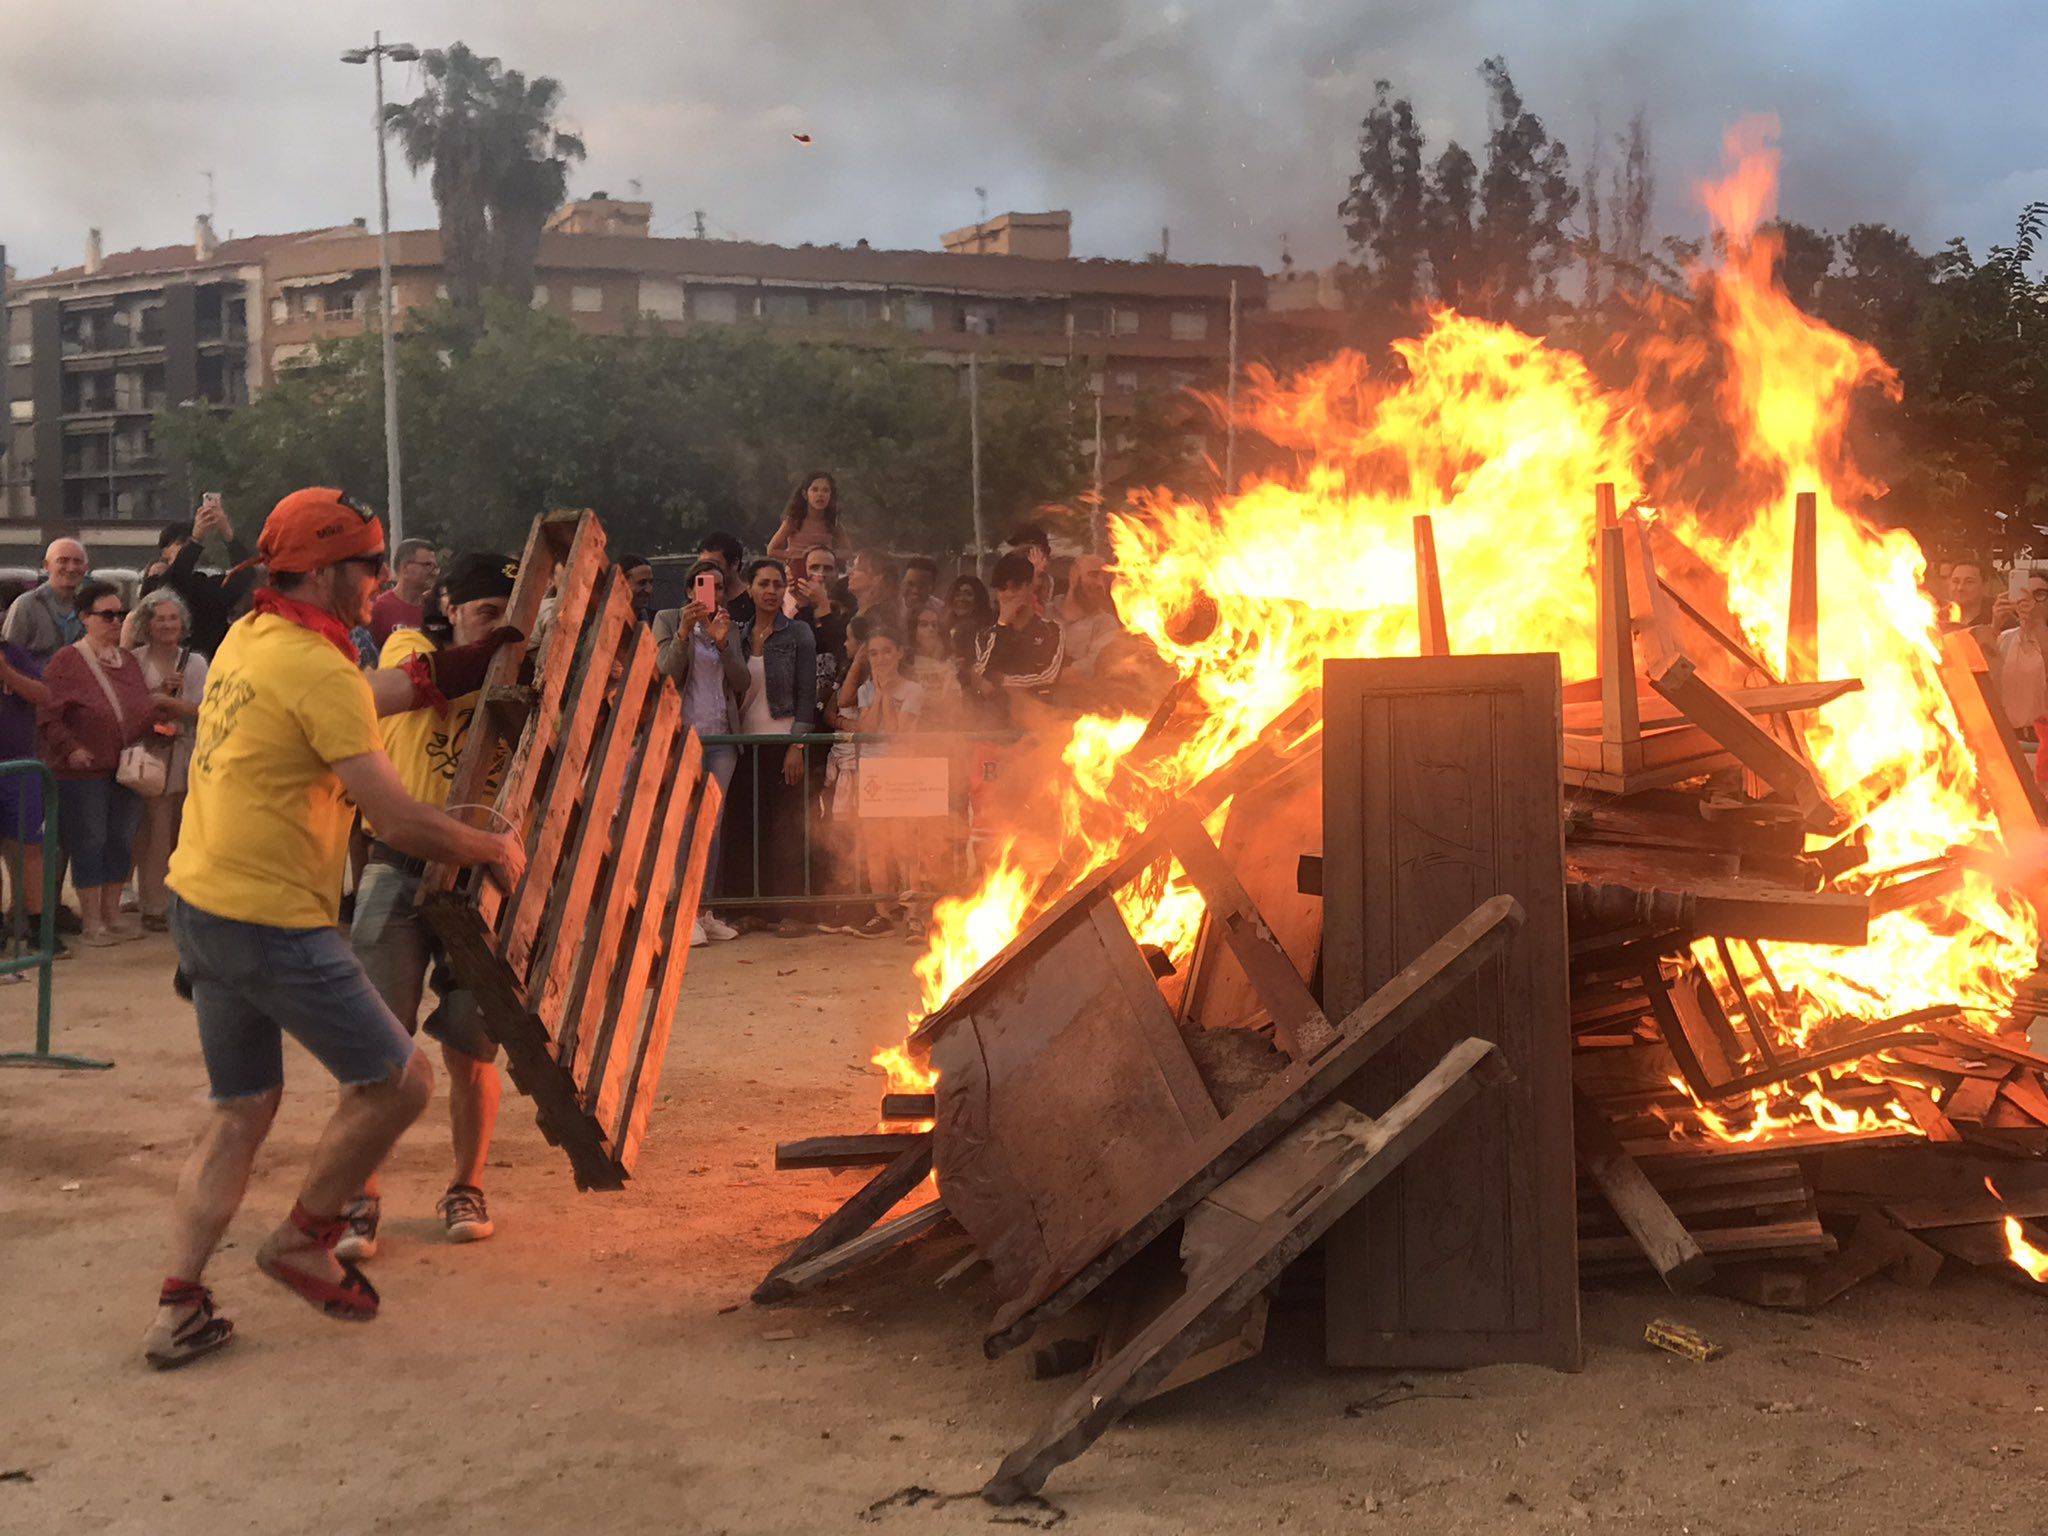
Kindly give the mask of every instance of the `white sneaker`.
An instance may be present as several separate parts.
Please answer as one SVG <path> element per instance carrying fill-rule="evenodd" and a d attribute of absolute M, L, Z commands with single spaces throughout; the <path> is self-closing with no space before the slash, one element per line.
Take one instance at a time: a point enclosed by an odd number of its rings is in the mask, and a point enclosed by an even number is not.
<path fill-rule="evenodd" d="M 690 941 L 690 947 L 702 947 L 710 943 L 703 921 L 700 917 L 693 925 Z"/>
<path fill-rule="evenodd" d="M 712 914 L 707 912 L 698 919 L 698 928 L 712 940 L 720 942 L 734 940 L 740 936 L 738 930 Z"/>

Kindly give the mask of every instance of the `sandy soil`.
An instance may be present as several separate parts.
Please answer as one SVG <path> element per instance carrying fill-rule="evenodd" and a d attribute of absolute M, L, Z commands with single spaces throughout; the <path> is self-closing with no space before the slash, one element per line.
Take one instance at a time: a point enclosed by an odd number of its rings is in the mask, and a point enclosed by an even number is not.
<path fill-rule="evenodd" d="M 1323 1369 L 1313 1306 L 1281 1306 L 1265 1356 L 1146 1408 L 1050 1482 L 1048 1507 L 996 1513 L 976 1500 L 890 1499 L 910 1487 L 965 1494 L 1073 1383 L 1027 1381 L 1021 1357 L 987 1364 L 976 1347 L 983 1306 L 972 1280 L 936 1290 L 960 1243 L 937 1237 L 793 1306 L 758 1310 L 744 1297 L 781 1250 L 853 1188 L 851 1179 L 772 1171 L 773 1141 L 869 1124 L 878 1087 L 861 1063 L 904 1017 L 910 955 L 895 942 L 754 937 L 696 954 L 642 1175 L 624 1195 L 580 1195 L 519 1097 L 509 1095 L 490 1182 L 498 1238 L 469 1248 L 442 1244 L 430 1210 L 446 1178 L 445 1107 L 438 1101 L 398 1151 L 387 1188 L 386 1252 L 373 1265 L 387 1310 L 367 1327 L 329 1323 L 255 1274 L 253 1244 L 286 1208 L 328 1101 L 317 1067 L 295 1052 L 281 1120 L 211 1280 L 242 1332 L 229 1352 L 177 1374 L 148 1373 L 135 1351 L 158 1277 L 167 1195 L 201 1107 L 201 1074 L 188 1012 L 168 992 L 169 946 L 158 938 L 59 969 L 60 1046 L 116 1060 L 107 1073 L 0 1072 L 0 1532 L 365 1531 L 950 1532 L 1024 1519 L 1077 1532 L 1255 1531 L 1858 1533 L 1928 1526 L 1986 1535 L 2042 1531 L 2048 1390 L 2038 1302 L 1974 1274 L 1917 1293 L 1874 1281 L 1810 1320 L 1642 1290 L 1588 1296 L 1584 1373 L 1507 1368 L 1422 1377 L 1368 1405 L 1397 1379 Z M 1660 1314 L 1690 1322 L 1729 1347 L 1724 1359 L 1701 1366 L 1644 1347 L 1642 1325 Z M 0 1049 L 27 1043 L 32 991 L 0 984 Z"/>

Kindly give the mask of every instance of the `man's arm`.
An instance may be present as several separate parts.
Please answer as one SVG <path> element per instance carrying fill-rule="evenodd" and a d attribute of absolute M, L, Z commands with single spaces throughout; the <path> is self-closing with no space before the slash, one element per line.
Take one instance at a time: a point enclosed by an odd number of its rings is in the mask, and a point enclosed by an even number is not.
<path fill-rule="evenodd" d="M 523 845 L 511 835 L 469 827 L 448 813 L 417 800 L 405 789 L 388 757 L 380 749 L 329 764 L 366 820 L 377 829 L 378 837 L 404 853 L 434 861 L 489 865 L 507 892 L 515 886 L 524 866 Z"/>
<path fill-rule="evenodd" d="M 39 706 L 48 696 L 48 690 L 41 682 L 10 665 L 4 656 L 0 654 L 0 692 L 11 693 Z"/>

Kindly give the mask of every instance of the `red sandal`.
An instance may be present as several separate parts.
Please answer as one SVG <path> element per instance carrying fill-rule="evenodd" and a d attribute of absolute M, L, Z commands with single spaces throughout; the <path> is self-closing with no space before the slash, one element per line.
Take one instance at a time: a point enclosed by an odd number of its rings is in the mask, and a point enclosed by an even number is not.
<path fill-rule="evenodd" d="M 343 1217 L 317 1218 L 296 1202 L 289 1218 L 292 1226 L 305 1236 L 308 1242 L 274 1252 L 259 1250 L 255 1261 L 262 1272 L 301 1297 L 331 1319 L 366 1322 L 376 1316 L 381 1302 L 377 1291 L 352 1261 L 338 1259 L 344 1278 L 338 1283 L 278 1261 L 285 1254 L 310 1250 L 331 1251 L 349 1226 Z"/>
<path fill-rule="evenodd" d="M 218 1312 L 209 1289 L 195 1282 L 167 1280 L 160 1291 L 159 1308 L 192 1308 L 188 1315 L 167 1331 L 154 1324 L 145 1336 L 144 1357 L 148 1364 L 159 1370 L 176 1369 L 228 1345 L 234 1334 L 233 1322 Z"/>

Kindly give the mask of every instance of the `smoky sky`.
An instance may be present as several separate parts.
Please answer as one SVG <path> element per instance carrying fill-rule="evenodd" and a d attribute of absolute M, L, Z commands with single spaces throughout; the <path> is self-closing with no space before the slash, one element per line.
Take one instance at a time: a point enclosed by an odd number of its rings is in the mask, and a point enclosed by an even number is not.
<path fill-rule="evenodd" d="M 1722 129 L 1750 113 L 1775 113 L 1783 128 L 1785 215 L 1837 230 L 1864 219 L 1898 224 L 1929 249 L 1958 234 L 1978 250 L 2006 236 L 2023 202 L 2048 195 L 2048 116 L 2037 86 L 2048 63 L 2048 8 L 2038 4 L 1824 0 L 1327 0 L 1109 0 L 1004 4 L 997 0 L 737 0 L 708 3 L 617 0 L 282 4 L 277 1 L 7 0 L 0 8 L 0 236 L 18 273 L 78 262 L 87 226 L 102 227 L 108 250 L 186 240 L 212 174 L 217 229 L 248 235 L 376 217 L 370 71 L 337 60 L 373 32 L 426 47 L 457 40 L 566 85 L 564 119 L 590 146 L 571 188 L 653 200 L 657 234 L 687 234 L 699 208 L 713 236 L 924 247 L 988 209 L 1071 208 L 1077 254 L 1135 257 L 1157 248 L 1165 226 L 1175 258 L 1277 265 L 1283 237 L 1299 263 L 1321 266 L 1344 252 L 1336 209 L 1356 159 L 1357 124 L 1380 77 L 1413 100 L 1434 152 L 1453 136 L 1478 152 L 1488 130 L 1479 61 L 1504 54 L 1527 102 L 1583 163 L 1590 145 L 1647 109 L 1659 170 L 1658 220 L 1665 232 L 1695 236 L 1704 222 L 1690 185 L 1717 165 Z M 427 184 L 394 160 L 393 219 L 402 228 L 433 222 Z M 413 70 L 394 65 L 389 93 L 410 96 Z"/>

